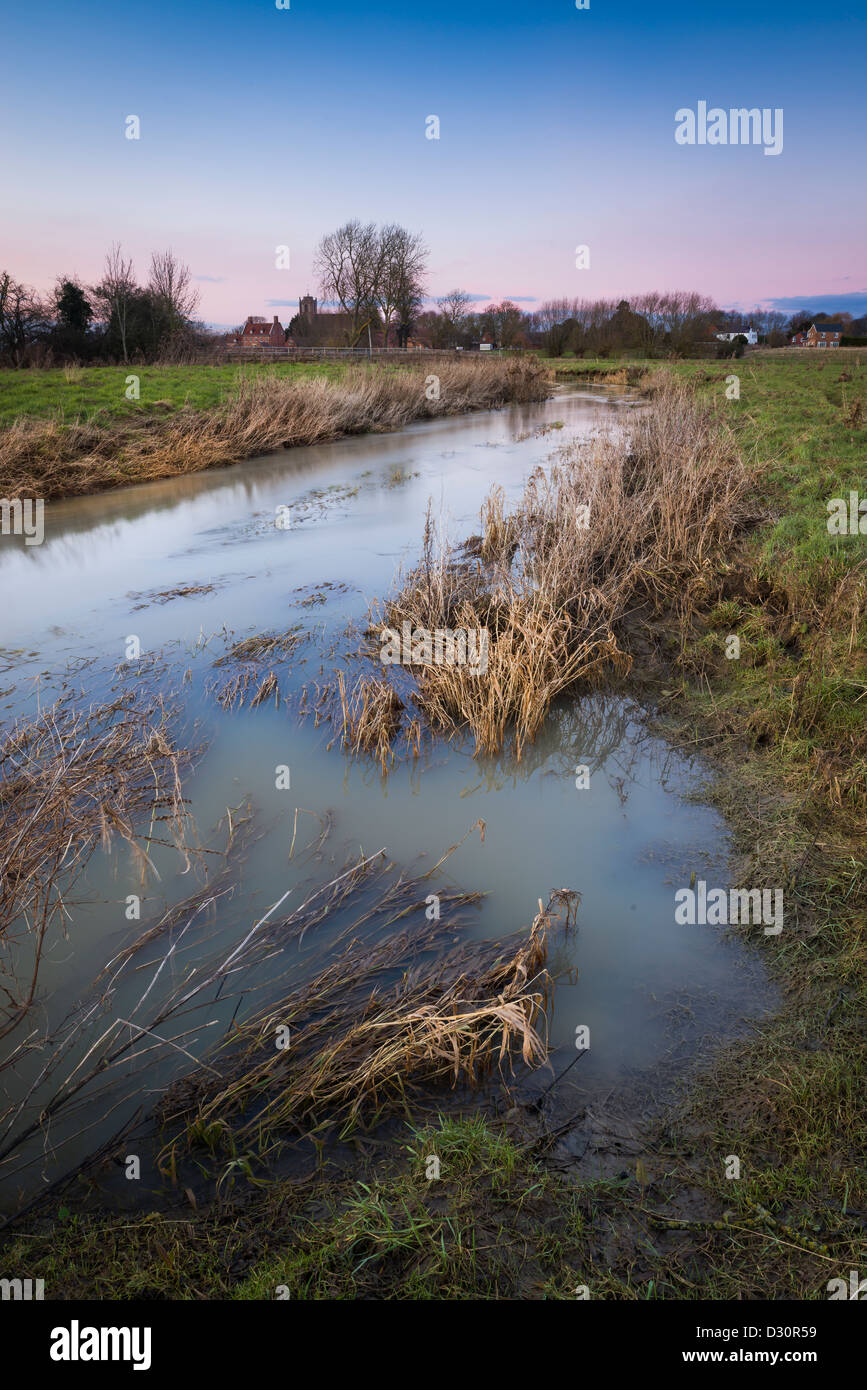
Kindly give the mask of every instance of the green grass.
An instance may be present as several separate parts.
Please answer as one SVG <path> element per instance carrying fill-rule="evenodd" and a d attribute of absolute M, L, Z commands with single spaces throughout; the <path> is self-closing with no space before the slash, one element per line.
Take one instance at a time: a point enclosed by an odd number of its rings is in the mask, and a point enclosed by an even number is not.
<path fill-rule="evenodd" d="M 762 529 L 761 572 L 775 581 L 825 595 L 859 561 L 867 558 L 867 537 L 829 535 L 827 504 L 831 498 L 848 498 L 850 488 L 867 497 L 865 450 L 867 443 L 867 353 L 852 349 L 825 357 L 793 351 L 747 354 L 738 360 L 686 360 L 671 364 L 643 359 L 549 359 L 558 376 L 572 378 L 627 375 L 638 384 L 660 372 L 674 372 L 712 400 L 737 432 L 744 458 L 756 475 L 756 506 L 774 520 Z M 737 376 L 739 398 L 726 398 L 728 380 Z"/>
<path fill-rule="evenodd" d="M 817 361 L 814 357 L 750 356 L 727 363 L 678 363 L 677 373 L 691 376 L 700 391 L 713 396 L 737 429 L 745 458 L 757 473 L 757 498 L 777 519 L 764 533 L 762 555 L 766 572 L 780 580 L 781 565 L 789 582 L 828 583 L 845 573 L 857 559 L 867 557 L 867 537 L 831 536 L 827 530 L 827 500 L 848 495 L 850 487 L 867 496 L 865 457 L 867 405 L 867 353 L 848 353 Z M 738 376 L 740 396 L 736 401 L 725 399 L 726 377 Z"/>
<path fill-rule="evenodd" d="M 291 1298 L 314 1299 L 386 1296 L 423 1300 L 509 1297 L 521 1289 L 538 1292 L 547 1280 L 566 1279 L 558 1242 L 540 1241 L 532 1225 L 554 1214 L 558 1224 L 570 1221 L 580 1230 L 580 1217 L 573 1204 L 551 1203 L 556 1180 L 481 1116 L 444 1119 L 424 1130 L 414 1130 L 403 1161 L 369 1182 L 356 1184 L 331 1205 L 327 1217 L 303 1229 L 292 1250 L 262 1259 L 232 1293 L 238 1299 L 268 1299 L 281 1286 Z M 524 1229 L 536 1255 L 531 1269 L 524 1263 L 518 1230 Z M 440 1177 L 427 1178 L 427 1166 L 432 1155 L 440 1160 Z"/>
<path fill-rule="evenodd" d="M 752 1168 L 753 1148 L 742 1147 L 745 1170 L 740 1183 L 725 1182 L 720 1155 L 732 1152 L 731 1136 L 721 1122 L 711 1134 L 718 1149 L 695 1158 L 695 1114 L 690 1135 L 661 1132 L 650 1138 L 641 1166 L 630 1157 L 616 1176 L 580 1182 L 551 1168 L 535 1141 L 507 1136 L 499 1125 L 477 1114 L 447 1117 L 400 1135 L 361 1180 L 327 1168 L 312 1182 L 275 1181 L 249 1189 L 242 1206 L 223 1201 L 204 1211 L 179 1206 L 146 1215 L 75 1215 L 67 1204 L 37 1230 L 7 1236 L 3 1267 L 45 1280 L 47 1298 L 301 1300 L 573 1300 L 582 1297 L 628 1300 L 801 1297 L 823 1299 L 827 1280 L 859 1261 L 855 1188 L 843 1184 L 830 1230 L 821 1167 L 828 1160 L 821 1133 L 788 1162 Z M 838 1089 L 835 1075 L 822 1062 L 808 1079 L 825 1085 L 832 1106 Z M 440 1160 L 439 1176 L 428 1177 L 431 1155 Z M 698 1199 L 715 1200 L 715 1211 L 696 1209 Z M 810 1105 L 808 1092 L 796 1093 L 797 1105 Z M 777 1081 L 777 1058 L 769 1059 L 769 1075 Z"/>
<path fill-rule="evenodd" d="M 771 354 L 706 365 L 693 379 L 733 426 L 754 482 L 756 513 L 765 519 L 721 567 L 718 590 L 695 608 L 688 631 L 669 634 L 671 659 L 681 673 L 662 720 L 671 733 L 711 758 L 717 774 L 708 791 L 732 828 L 745 864 L 741 881 L 785 888 L 786 924 L 780 939 L 760 943 L 767 965 L 786 995 L 783 1009 L 754 1039 L 720 1057 L 682 1115 L 683 1134 L 701 1134 L 702 1187 L 721 1204 L 732 1205 L 734 1184 L 725 1181 L 712 1155 L 732 1152 L 744 1158 L 748 1185 L 736 1191 L 814 1231 L 829 1247 L 828 1278 L 841 1272 L 847 1238 L 854 1266 L 865 1261 L 863 1223 L 847 1216 L 867 1203 L 862 1157 L 867 1083 L 859 1024 L 865 1008 L 865 844 L 867 840 L 867 536 L 829 536 L 826 501 L 854 490 L 866 495 L 864 405 L 867 392 L 867 354 L 822 359 Z M 816 1258 L 790 1248 L 778 1233 L 773 1296 L 796 1296 Z M 716 1271 L 721 1296 L 740 1297 L 748 1280 L 746 1251 L 732 1252 L 729 1268 Z M 741 657 L 726 660 L 725 643 L 731 633 L 741 638 Z M 726 399 L 726 375 L 739 377 L 740 399 Z M 676 1165 L 685 1184 L 689 1165 L 681 1157 Z"/>
<path fill-rule="evenodd" d="M 657 628 L 666 674 L 646 683 L 647 701 L 662 699 L 658 725 L 677 743 L 711 760 L 715 775 L 704 793 L 725 815 L 742 862 L 741 883 L 785 888 L 786 926 L 779 940 L 762 939 L 759 949 L 785 997 L 781 1011 L 750 1040 L 718 1057 L 669 1126 L 669 1182 L 716 1217 L 750 1198 L 829 1246 L 830 1256 L 811 1255 L 771 1228 L 762 1242 L 758 1235 L 714 1234 L 700 1263 L 702 1284 L 716 1297 L 799 1297 L 841 1272 L 850 1251 L 854 1267 L 866 1261 L 862 1221 L 867 1195 L 862 1157 L 867 1085 L 859 1023 L 865 1012 L 867 782 L 867 536 L 831 536 L 827 528 L 829 498 L 867 495 L 867 353 L 822 357 L 792 353 L 749 354 L 735 360 L 649 364 L 645 388 L 659 370 L 687 378 L 732 427 L 752 478 L 757 527 L 722 560 L 715 587 L 697 597 L 686 619 L 672 615 Z M 725 1180 L 719 1155 L 739 1154 L 746 1174 L 743 1185 Z M 727 638 L 740 637 L 740 658 L 726 659 Z M 726 395 L 731 376 L 738 377 L 739 399 Z M 618 363 L 575 363 L 576 367 L 616 369 Z"/>
<path fill-rule="evenodd" d="M 68 1208 L 38 1233 L 11 1235 L 3 1253 L 5 1269 L 26 1268 L 29 1277 L 45 1279 L 47 1298 L 230 1298 L 242 1300 L 387 1298 L 422 1299 L 570 1298 L 585 1279 L 571 1259 L 590 1261 L 586 1250 L 579 1249 L 587 1218 L 596 1219 L 598 1197 L 609 1185 L 569 1186 L 480 1115 L 440 1119 L 395 1141 L 393 1154 L 360 1182 L 332 1172 L 313 1186 L 280 1181 L 252 1191 L 242 1213 L 225 1204 L 203 1214 L 165 1211 L 144 1216 L 95 1217 L 72 1215 Z M 440 1160 L 440 1177 L 428 1179 L 428 1159 L 434 1153 Z M 612 1280 L 595 1280 L 594 1288 L 612 1287 Z"/>
<path fill-rule="evenodd" d="M 18 370 L 0 368 L 0 427 L 9 426 L 19 415 L 45 419 L 58 414 L 68 422 L 92 420 L 97 415 L 119 419 L 133 419 L 155 408 L 190 406 L 199 409 L 215 408 L 243 377 L 265 371 L 294 379 L 316 376 L 338 379 L 346 369 L 340 362 L 298 363 L 161 366 L 96 367 Z M 127 378 L 133 374 L 139 378 L 140 399 L 136 402 L 126 399 Z"/>

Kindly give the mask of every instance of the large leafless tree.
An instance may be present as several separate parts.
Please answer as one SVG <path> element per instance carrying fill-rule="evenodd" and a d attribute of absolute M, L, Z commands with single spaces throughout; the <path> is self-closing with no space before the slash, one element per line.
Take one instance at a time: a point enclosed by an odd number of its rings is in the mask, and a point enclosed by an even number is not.
<path fill-rule="evenodd" d="M 687 346 L 705 331 L 714 317 L 719 311 L 713 300 L 694 291 L 668 291 L 660 296 L 658 309 L 660 320 L 668 335 L 671 348 L 678 351 Z"/>
<path fill-rule="evenodd" d="M 404 339 L 423 300 L 427 249 L 420 234 L 393 223 L 379 228 L 373 223 L 362 223 L 355 218 L 323 237 L 315 253 L 314 268 L 323 297 L 337 303 L 349 320 L 348 339 L 353 346 L 367 326 L 382 322 L 386 347 L 392 326 L 396 322 Z"/>
<path fill-rule="evenodd" d="M 382 276 L 382 243 L 375 224 L 371 222 L 364 224 L 355 219 L 347 222 L 335 231 L 324 236 L 320 242 L 314 257 L 314 268 L 323 298 L 335 300 L 350 321 L 349 335 L 350 345 L 354 345 L 376 311 L 375 298 Z"/>
<path fill-rule="evenodd" d="M 372 294 L 383 323 L 384 346 L 388 347 L 388 338 L 392 320 L 397 316 L 399 329 L 408 331 L 411 321 L 423 300 L 427 249 L 420 234 L 411 232 L 397 224 L 389 224 L 380 229 L 380 278 Z"/>
<path fill-rule="evenodd" d="M 550 355 L 556 357 L 561 356 L 565 349 L 574 326 L 576 300 L 562 297 L 543 302 L 532 314 L 531 319 L 533 330 L 541 335 L 546 349 Z"/>

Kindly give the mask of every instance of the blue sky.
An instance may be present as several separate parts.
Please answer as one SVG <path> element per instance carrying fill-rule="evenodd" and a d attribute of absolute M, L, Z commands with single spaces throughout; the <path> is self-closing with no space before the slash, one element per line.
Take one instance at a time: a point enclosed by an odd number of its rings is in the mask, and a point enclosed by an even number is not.
<path fill-rule="evenodd" d="M 852 4 L 643 4 L 596 0 L 580 12 L 571 1 L 399 4 L 378 0 L 293 0 L 288 11 L 262 0 L 117 5 L 83 2 L 22 7 L 4 20 L 5 77 L 0 112 L 4 158 L 0 264 L 43 289 L 61 272 L 97 279 L 107 244 L 118 239 L 144 279 L 150 249 L 172 246 L 199 278 L 203 317 L 222 324 L 287 305 L 315 286 L 310 265 L 318 238 L 348 217 L 399 222 L 424 233 L 430 252 L 430 293 L 437 295 L 458 284 L 480 295 L 531 303 L 553 295 L 628 295 L 643 289 L 696 288 L 734 306 L 763 302 L 857 312 L 866 292 L 863 74 L 867 17 Z M 708 106 L 784 109 L 784 147 L 776 158 L 753 146 L 678 146 L 674 139 L 676 110 Z M 141 139 L 124 138 L 125 117 L 140 116 Z M 590 270 L 575 269 L 575 247 L 590 246 Z M 290 246 L 290 269 L 275 268 L 276 246 Z M 425 139 L 427 116 L 439 116 L 440 139 Z"/>

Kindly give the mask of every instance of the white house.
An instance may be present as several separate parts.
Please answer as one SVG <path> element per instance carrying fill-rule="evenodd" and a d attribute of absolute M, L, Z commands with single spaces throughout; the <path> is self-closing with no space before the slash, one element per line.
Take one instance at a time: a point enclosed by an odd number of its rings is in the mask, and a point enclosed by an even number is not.
<path fill-rule="evenodd" d="M 717 340 L 731 342 L 738 337 L 743 336 L 746 340 L 747 344 L 753 346 L 757 345 L 758 340 L 756 331 L 751 328 L 725 332 L 717 332 L 715 336 Z"/>

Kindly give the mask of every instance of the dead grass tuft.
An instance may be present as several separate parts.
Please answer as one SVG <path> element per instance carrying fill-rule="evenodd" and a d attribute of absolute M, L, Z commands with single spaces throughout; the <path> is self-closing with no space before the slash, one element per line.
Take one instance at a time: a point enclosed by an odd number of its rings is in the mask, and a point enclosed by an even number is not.
<path fill-rule="evenodd" d="M 548 931 L 555 913 L 553 901 L 544 909 L 542 903 L 528 934 L 521 940 L 464 943 L 407 970 L 385 991 L 376 983 L 404 962 L 422 956 L 453 935 L 454 924 L 420 922 L 413 932 L 390 933 L 368 947 L 352 932 L 345 950 L 309 982 L 292 990 L 278 1005 L 254 1013 L 212 1058 L 220 1074 L 209 1068 L 189 1077 L 162 1107 L 163 1122 L 184 1119 L 188 1143 L 220 1124 L 231 1128 L 233 1145 L 239 1147 L 290 1127 L 308 1132 L 339 1121 L 345 1134 L 362 1118 L 369 1123 L 406 1102 L 413 1088 L 439 1083 L 474 1087 L 518 1057 L 530 1068 L 545 1062 L 548 1048 L 538 1026 L 548 1004 L 551 982 L 546 970 Z M 368 919 L 388 908 L 392 921 L 424 906 L 424 880 L 398 879 Z M 288 1027 L 292 1039 L 285 1049 L 274 1048 L 276 1029 Z M 455 902 L 472 900 L 458 894 Z"/>
<path fill-rule="evenodd" d="M 553 701 L 580 682 L 590 686 L 628 673 L 632 661 L 624 645 L 624 621 L 638 607 L 655 612 L 672 603 L 683 610 L 709 581 L 718 557 L 752 518 L 747 503 L 748 481 L 730 432 L 682 385 L 670 382 L 647 412 L 631 421 L 628 430 L 600 437 L 589 445 L 573 442 L 560 450 L 550 471 L 535 470 L 515 511 L 507 515 L 502 490 L 494 486 L 482 509 L 482 534 L 474 560 L 436 534 L 429 515 L 420 563 L 406 576 L 397 595 L 371 613 L 371 629 L 462 629 L 487 633 L 489 656 L 484 673 L 465 663 L 414 665 L 415 701 L 430 725 L 448 733 L 469 729 L 479 754 L 499 753 L 511 728 L 517 757 L 534 740 Z"/>
<path fill-rule="evenodd" d="M 209 681 L 206 688 L 224 710 L 228 711 L 242 707 L 248 700 L 251 709 L 273 698 L 275 707 L 279 706 L 281 694 L 279 679 L 272 668 L 263 674 L 260 663 L 283 661 L 294 655 L 307 639 L 309 635 L 298 626 L 284 633 L 272 634 L 268 633 L 258 634 L 236 641 L 213 664 L 214 668 L 230 667 L 229 674 L 223 679 Z"/>
<path fill-rule="evenodd" d="M 354 755 L 360 752 L 373 754 L 380 763 L 381 768 L 384 773 L 393 759 L 392 741 L 400 726 L 404 706 L 396 691 L 384 681 L 359 679 L 353 689 L 348 693 L 343 672 L 337 674 L 337 689 L 340 703 L 343 747 Z"/>

